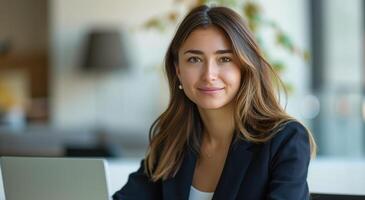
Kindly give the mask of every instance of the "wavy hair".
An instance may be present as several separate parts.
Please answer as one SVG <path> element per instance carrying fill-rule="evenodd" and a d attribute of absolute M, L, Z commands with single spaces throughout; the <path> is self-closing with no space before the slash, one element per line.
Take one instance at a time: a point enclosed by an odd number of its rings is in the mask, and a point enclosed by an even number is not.
<path fill-rule="evenodd" d="M 196 105 L 185 95 L 183 91 L 178 89 L 179 80 L 176 74 L 175 67 L 178 62 L 178 51 L 191 32 L 199 28 L 205 28 L 210 26 L 214 26 L 222 30 L 231 43 L 234 53 L 238 57 L 242 76 L 240 88 L 234 99 L 234 105 L 235 139 L 241 139 L 256 143 L 262 143 L 269 140 L 288 122 L 295 120 L 294 118 L 287 114 L 280 104 L 279 100 L 280 96 L 280 86 L 285 92 L 285 87 L 271 66 L 265 59 L 258 45 L 244 20 L 241 16 L 231 9 L 226 7 L 211 7 L 204 5 L 192 9 L 179 26 L 167 50 L 165 57 L 165 71 L 168 79 L 170 95 L 170 100 L 167 108 L 155 121 L 150 128 L 149 139 L 150 141 L 144 164 L 146 174 L 150 177 L 152 181 L 163 180 L 175 176 L 181 165 L 186 148 L 192 148 L 195 152 L 199 153 L 202 136 L 202 129 L 203 125 Z M 314 156 L 316 151 L 316 145 L 313 136 L 308 130 L 312 156 Z"/>

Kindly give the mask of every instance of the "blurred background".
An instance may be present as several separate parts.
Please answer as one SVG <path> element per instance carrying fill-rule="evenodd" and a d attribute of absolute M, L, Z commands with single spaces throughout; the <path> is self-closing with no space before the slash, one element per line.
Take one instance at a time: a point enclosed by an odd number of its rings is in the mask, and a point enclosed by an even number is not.
<path fill-rule="evenodd" d="M 101 1 L 21 0 L 1 0 L 0 15 L 0 155 L 17 154 L 64 154 L 65 147 L 92 147 L 105 145 L 112 155 L 143 156 L 147 141 L 148 129 L 153 121 L 166 107 L 169 96 L 165 77 L 162 69 L 164 53 L 179 21 L 189 9 L 201 1 L 154 0 L 119 1 L 113 0 Z M 288 112 L 301 120 L 313 131 L 319 146 L 318 156 L 349 157 L 365 157 L 364 119 L 365 115 L 364 86 L 363 35 L 363 2 L 354 0 L 344 5 L 341 1 L 278 0 L 272 1 L 217 1 L 226 4 L 247 16 L 267 57 L 281 75 L 289 90 L 287 102 L 283 97 L 282 104 L 287 106 Z"/>
<path fill-rule="evenodd" d="M 167 106 L 169 94 L 162 68 L 164 54 L 179 22 L 190 8 L 205 1 L 185 0 L 71 0 L 0 0 L 0 156 L 72 156 L 140 159 L 144 156 L 148 141 L 148 132 L 151 124 Z M 352 0 L 345 3 L 339 0 L 225 0 L 211 2 L 232 7 L 246 17 L 268 59 L 280 74 L 289 91 L 287 100 L 281 99 L 289 113 L 305 123 L 312 131 L 318 144 L 318 158 L 365 161 L 365 106 L 364 19 L 365 3 L 360 0 Z"/>

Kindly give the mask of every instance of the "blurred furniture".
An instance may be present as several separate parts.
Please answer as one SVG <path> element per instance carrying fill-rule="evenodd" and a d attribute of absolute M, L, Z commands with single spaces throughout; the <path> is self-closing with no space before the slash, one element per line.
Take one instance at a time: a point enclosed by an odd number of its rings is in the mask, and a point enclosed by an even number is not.
<path fill-rule="evenodd" d="M 107 72 L 118 69 L 127 68 L 128 64 L 129 64 L 127 55 L 126 54 L 127 52 L 122 42 L 121 33 L 116 30 L 94 30 L 89 33 L 87 37 L 87 41 L 86 45 L 84 62 L 82 68 L 87 71 Z"/>
<path fill-rule="evenodd" d="M 110 158 L 117 157 L 118 155 L 118 153 L 114 151 L 113 150 L 113 149 L 105 145 L 93 145 L 95 146 L 86 147 L 70 146 L 66 146 L 65 149 L 64 156 L 69 157 L 103 157 Z"/>
<path fill-rule="evenodd" d="M 349 195 L 331 194 L 324 194 L 312 193 L 311 196 L 312 198 L 310 199 L 315 200 L 363 200 L 365 199 L 365 195 Z"/>
<path fill-rule="evenodd" d="M 138 157 L 143 156 L 147 147 L 148 139 L 147 135 L 142 134 L 138 131 L 126 130 L 109 130 L 102 134 L 91 129 L 83 129 L 61 130 L 49 127 L 28 127 L 23 131 L 17 132 L 6 130 L 0 128 L 0 156 L 64 156 L 75 157 L 73 156 L 84 157 Z"/>
<path fill-rule="evenodd" d="M 12 54 L 0 56 L 0 71 L 12 71 L 16 70 L 24 72 L 26 78 L 29 83 L 27 92 L 29 95 L 29 99 L 27 99 L 26 115 L 28 122 L 47 122 L 49 118 L 48 98 L 49 96 L 49 78 L 48 74 L 49 72 L 48 57 L 47 53 L 16 53 Z"/>
<path fill-rule="evenodd" d="M 27 92 L 29 95 L 29 99 L 27 99 L 25 113 L 27 122 L 32 123 L 47 123 L 49 119 L 49 75 L 49 40 L 48 34 L 49 26 L 49 1 L 45 0 L 24 1 L 22 0 L 1 0 L 0 17 L 1 21 L 0 26 L 0 73 L 15 70 L 25 72 L 28 83 Z"/>

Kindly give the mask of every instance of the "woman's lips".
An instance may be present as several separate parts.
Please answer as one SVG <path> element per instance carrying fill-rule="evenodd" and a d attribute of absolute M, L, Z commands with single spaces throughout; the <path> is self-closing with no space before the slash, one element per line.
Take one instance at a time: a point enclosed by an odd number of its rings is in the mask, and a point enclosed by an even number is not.
<path fill-rule="evenodd" d="M 199 91 L 206 94 L 215 94 L 223 90 L 225 88 L 215 87 L 202 87 L 198 88 Z"/>

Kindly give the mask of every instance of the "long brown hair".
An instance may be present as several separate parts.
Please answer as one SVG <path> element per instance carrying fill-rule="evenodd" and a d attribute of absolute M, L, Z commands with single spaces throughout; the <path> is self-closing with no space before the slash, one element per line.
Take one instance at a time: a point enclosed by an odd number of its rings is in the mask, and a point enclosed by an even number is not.
<path fill-rule="evenodd" d="M 224 32 L 231 43 L 235 54 L 238 58 L 240 64 L 242 79 L 239 91 L 234 99 L 234 113 L 235 127 L 238 138 L 257 143 L 262 143 L 268 141 L 279 131 L 283 124 L 296 119 L 288 115 L 279 103 L 279 88 L 273 87 L 281 85 L 285 92 L 285 89 L 280 79 L 271 66 L 264 58 L 252 34 L 249 30 L 247 25 L 241 16 L 229 8 L 223 7 L 210 7 L 203 5 L 192 10 L 183 20 L 177 30 L 176 33 L 169 46 L 165 56 L 165 70 L 168 80 L 170 92 L 170 101 L 167 108 L 156 120 L 151 126 L 149 138 L 150 143 L 144 163 L 146 172 L 153 181 L 164 180 L 175 175 L 181 165 L 186 148 L 191 148 L 199 154 L 202 135 L 202 122 L 196 106 L 192 101 L 190 101 L 183 91 L 178 89 L 179 80 L 176 74 L 175 67 L 178 62 L 178 51 L 191 32 L 198 28 L 213 26 L 220 28 Z M 316 145 L 312 134 L 308 131 L 312 155 L 314 156 L 316 151 Z"/>

